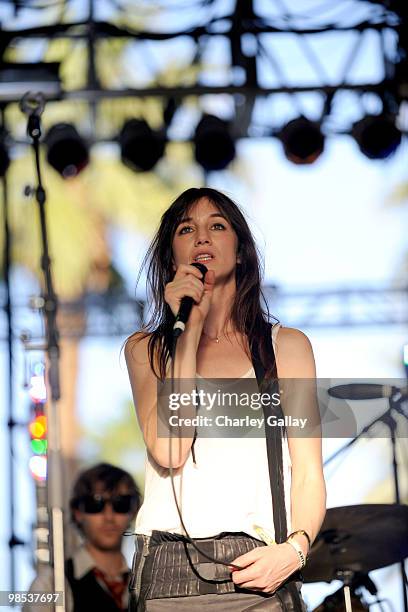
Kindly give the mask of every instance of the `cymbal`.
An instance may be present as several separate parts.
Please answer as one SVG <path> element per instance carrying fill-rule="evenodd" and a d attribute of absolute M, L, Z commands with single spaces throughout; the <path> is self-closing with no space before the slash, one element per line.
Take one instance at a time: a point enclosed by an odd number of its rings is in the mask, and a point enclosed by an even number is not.
<path fill-rule="evenodd" d="M 401 561 L 408 556 L 408 506 L 395 504 L 367 504 L 365 505 L 353 505 L 328 509 L 321 529 L 313 545 L 306 565 L 302 572 L 305 582 L 331 581 L 337 578 L 341 578 L 341 571 L 347 571 L 367 573 L 373 570 Z"/>

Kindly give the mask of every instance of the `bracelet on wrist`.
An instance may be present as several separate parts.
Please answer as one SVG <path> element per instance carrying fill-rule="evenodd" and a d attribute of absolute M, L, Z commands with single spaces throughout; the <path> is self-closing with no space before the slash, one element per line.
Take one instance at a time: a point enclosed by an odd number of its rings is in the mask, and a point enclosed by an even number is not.
<path fill-rule="evenodd" d="M 290 534 L 289 535 L 287 539 L 288 540 L 297 534 L 302 535 L 306 538 L 308 544 L 308 548 L 307 555 L 310 551 L 311 547 L 311 539 L 309 535 L 305 530 L 301 529 L 294 531 Z"/>
<path fill-rule="evenodd" d="M 306 564 L 306 558 L 300 546 L 296 540 L 294 539 L 287 539 L 286 542 L 287 543 L 291 546 L 292 546 L 296 553 L 297 553 L 299 561 L 300 564 L 298 569 L 303 569 Z"/>

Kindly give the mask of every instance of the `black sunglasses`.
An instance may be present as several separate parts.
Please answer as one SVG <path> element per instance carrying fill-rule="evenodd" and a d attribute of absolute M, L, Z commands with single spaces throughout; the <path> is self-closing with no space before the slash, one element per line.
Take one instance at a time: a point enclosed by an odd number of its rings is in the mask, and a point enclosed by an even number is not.
<path fill-rule="evenodd" d="M 130 513 L 134 507 L 136 499 L 135 496 L 129 495 L 119 495 L 112 497 L 104 497 L 95 493 L 94 495 L 85 495 L 78 500 L 77 507 L 82 511 L 88 514 L 94 514 L 101 513 L 104 509 L 107 503 L 110 503 L 114 512 L 122 514 Z"/>

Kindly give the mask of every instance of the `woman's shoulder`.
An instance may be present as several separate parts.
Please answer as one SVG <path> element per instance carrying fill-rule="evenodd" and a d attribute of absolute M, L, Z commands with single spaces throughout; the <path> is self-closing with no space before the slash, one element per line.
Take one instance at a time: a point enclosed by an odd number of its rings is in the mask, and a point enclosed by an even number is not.
<path fill-rule="evenodd" d="M 280 323 L 276 323 L 272 328 L 272 333 L 276 334 L 276 338 L 281 346 L 281 343 L 299 346 L 298 345 L 310 346 L 310 341 L 307 335 L 302 331 L 296 328 L 286 327 Z"/>
<path fill-rule="evenodd" d="M 139 344 L 143 344 L 147 345 L 150 339 L 153 335 L 153 333 L 142 330 L 138 330 L 128 337 L 125 342 L 125 347 L 131 347 L 135 346 Z"/>
<path fill-rule="evenodd" d="M 139 360 L 141 358 L 145 358 L 148 352 L 148 347 L 150 338 L 152 337 L 152 333 L 146 332 L 140 330 L 129 336 L 125 342 L 124 349 L 125 357 L 128 362 L 131 359 Z"/>
<path fill-rule="evenodd" d="M 279 376 L 284 378 L 297 377 L 309 377 L 315 375 L 315 368 L 313 352 L 310 340 L 305 333 L 298 329 L 280 325 L 275 338 L 276 348 L 276 357 Z"/>
<path fill-rule="evenodd" d="M 161 350 L 163 345 L 161 336 L 152 332 L 145 330 L 140 330 L 131 335 L 125 342 L 124 352 L 127 365 L 129 369 L 142 368 L 143 371 L 149 369 L 157 375 L 160 371 L 161 363 Z"/>

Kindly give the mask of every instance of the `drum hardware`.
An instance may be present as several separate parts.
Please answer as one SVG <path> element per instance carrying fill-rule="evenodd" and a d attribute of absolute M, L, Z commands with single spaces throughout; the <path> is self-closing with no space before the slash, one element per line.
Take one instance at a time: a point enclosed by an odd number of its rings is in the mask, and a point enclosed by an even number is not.
<path fill-rule="evenodd" d="M 373 595 L 377 595 L 377 589 L 374 583 L 368 576 L 369 572 L 398 562 L 402 563 L 408 556 L 408 506 L 395 504 L 368 504 L 364 505 L 354 505 L 328 509 L 323 524 L 310 552 L 308 562 L 302 572 L 305 583 L 324 581 L 328 583 L 336 579 L 343 581 L 343 587 L 333 595 L 329 595 L 315 612 L 339 611 L 344 609 L 344 601 L 347 612 L 351 611 L 353 603 L 354 612 L 366 609 L 357 591 L 363 586 Z M 343 602 L 338 601 L 341 590 L 344 595 Z"/>
<path fill-rule="evenodd" d="M 408 398 L 408 393 L 407 388 L 401 388 L 391 385 L 385 385 L 365 383 L 353 383 L 355 384 L 339 385 L 328 389 L 328 394 L 332 397 L 354 400 L 367 400 L 371 399 L 384 398 L 388 399 L 389 407 L 387 411 L 363 428 L 362 431 L 349 442 L 337 451 L 324 463 L 325 466 L 341 453 L 350 448 L 360 438 L 370 430 L 377 423 L 382 422 L 389 430 L 392 454 L 392 470 L 394 483 L 395 507 L 400 504 L 400 492 L 398 466 L 396 450 L 396 434 L 398 424 L 393 414 L 401 415 L 408 419 L 408 413 L 404 405 Z M 403 611 L 408 612 L 407 577 L 403 560 L 408 554 L 407 552 L 399 558 L 402 589 Z M 391 563 L 387 563 L 377 567 L 382 567 Z M 386 541 L 383 546 L 387 546 Z"/>

